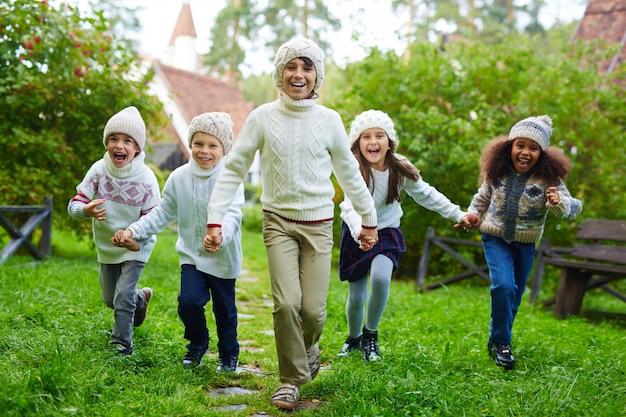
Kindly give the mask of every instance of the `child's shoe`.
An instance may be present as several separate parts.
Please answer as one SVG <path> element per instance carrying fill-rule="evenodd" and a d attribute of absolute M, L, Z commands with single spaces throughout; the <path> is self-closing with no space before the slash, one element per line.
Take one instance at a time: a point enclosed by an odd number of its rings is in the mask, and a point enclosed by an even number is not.
<path fill-rule="evenodd" d="M 113 351 L 123 356 L 127 356 L 132 354 L 132 349 L 126 347 L 120 343 L 111 343 L 111 347 Z"/>
<path fill-rule="evenodd" d="M 346 356 L 352 351 L 361 349 L 361 336 L 355 338 L 351 336 L 348 336 L 348 337 L 344 343 L 342 348 L 341 350 L 337 355 L 337 356 L 342 357 Z"/>
<path fill-rule="evenodd" d="M 138 327 L 142 325 L 145 320 L 147 314 L 148 306 L 153 294 L 153 292 L 150 288 L 146 287 L 141 290 L 142 291 L 144 303 L 143 308 L 136 310 L 133 323 L 134 327 Z"/>
<path fill-rule="evenodd" d="M 509 370 L 513 369 L 515 363 L 515 359 L 511 351 L 511 348 L 509 344 L 501 344 L 493 342 L 489 342 L 489 353 L 492 358 L 498 366 L 502 366 L 504 369 Z"/>
<path fill-rule="evenodd" d="M 187 346 L 187 352 L 184 357 L 182 361 L 184 366 L 190 366 L 194 365 L 198 367 L 202 365 L 202 361 L 203 357 L 209 349 L 209 344 L 207 343 L 203 345 L 196 345 L 189 343 Z"/>
<path fill-rule="evenodd" d="M 362 343 L 362 347 L 365 361 L 377 361 L 382 359 L 379 349 L 378 342 L 378 330 L 370 330 L 365 327 L 363 328 Z"/>
<path fill-rule="evenodd" d="M 220 356 L 218 360 L 217 372 L 232 372 L 236 371 L 237 366 L 238 362 L 238 356 L 224 356 Z"/>

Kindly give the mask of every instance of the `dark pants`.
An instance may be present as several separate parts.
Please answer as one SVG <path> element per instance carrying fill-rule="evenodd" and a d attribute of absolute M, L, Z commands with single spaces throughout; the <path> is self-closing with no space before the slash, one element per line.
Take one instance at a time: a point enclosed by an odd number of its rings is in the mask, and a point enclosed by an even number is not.
<path fill-rule="evenodd" d="M 205 305 L 212 299 L 212 307 L 215 318 L 218 340 L 218 350 L 220 357 L 227 356 L 239 356 L 239 345 L 237 337 L 237 310 L 235 302 L 235 279 L 223 279 L 198 271 L 194 265 L 184 264 L 181 269 L 181 286 L 178 301 L 178 313 L 185 327 L 184 337 L 195 345 L 202 345 L 208 342 L 209 338 L 205 314 Z"/>

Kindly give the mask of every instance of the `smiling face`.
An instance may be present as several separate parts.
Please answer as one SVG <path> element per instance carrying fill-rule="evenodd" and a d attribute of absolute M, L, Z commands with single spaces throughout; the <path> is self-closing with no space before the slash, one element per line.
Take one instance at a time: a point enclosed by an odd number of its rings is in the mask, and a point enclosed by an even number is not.
<path fill-rule="evenodd" d="M 541 154 L 541 148 L 539 144 L 531 139 L 523 138 L 515 138 L 512 144 L 511 157 L 515 171 L 519 174 L 525 173 L 532 169 L 536 164 Z"/>
<path fill-rule="evenodd" d="M 286 64 L 282 74 L 283 90 L 289 97 L 295 100 L 299 100 L 309 98 L 312 94 L 316 82 L 317 74 L 314 64 L 309 65 L 300 58 L 294 58 Z"/>
<path fill-rule="evenodd" d="M 374 169 L 380 171 L 384 171 L 386 168 L 386 155 L 390 148 L 388 135 L 386 134 L 385 130 L 378 128 L 369 128 L 362 132 L 359 138 L 359 149 L 361 153 Z"/>
<path fill-rule="evenodd" d="M 224 155 L 224 147 L 221 141 L 216 137 L 204 132 L 196 132 L 193 136 L 191 144 L 191 155 L 195 162 L 203 169 L 207 170 L 215 167 Z"/>
<path fill-rule="evenodd" d="M 125 134 L 117 133 L 110 136 L 107 141 L 107 150 L 110 157 L 116 167 L 121 168 L 131 163 L 134 158 L 139 154 L 141 150 L 133 138 Z"/>

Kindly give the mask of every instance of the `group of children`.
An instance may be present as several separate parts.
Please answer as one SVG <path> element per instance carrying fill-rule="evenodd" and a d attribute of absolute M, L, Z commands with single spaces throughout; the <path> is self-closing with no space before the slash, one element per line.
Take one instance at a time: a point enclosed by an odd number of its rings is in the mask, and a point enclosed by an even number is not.
<path fill-rule="evenodd" d="M 102 301 L 114 310 L 115 322 L 110 342 L 120 354 L 131 354 L 133 328 L 143 324 L 153 292 L 150 288 L 137 289 L 138 278 L 156 242 L 156 235 L 177 221 L 181 281 L 177 307 L 188 343 L 182 364 L 199 366 L 210 345 L 204 308 L 211 299 L 218 337 L 218 371 L 235 371 L 239 353 L 235 284 L 242 262 L 241 235 L 243 184 L 257 151 L 261 159 L 263 227 L 274 307 L 273 316 L 280 385 L 270 400 L 274 406 L 293 411 L 300 396 L 300 386 L 315 378 L 320 368 L 319 342 L 326 317 L 326 302 L 329 286 L 333 240 L 334 187 L 330 177 L 333 173 L 346 195 L 340 206 L 342 222 L 339 273 L 341 281 L 349 281 L 346 314 L 349 334 L 338 356 L 361 350 L 366 361 L 381 360 L 377 331 L 388 300 L 391 277 L 405 248 L 400 222 L 402 216 L 401 197 L 403 190 L 418 204 L 467 229 L 480 230 L 491 279 L 491 320 L 488 350 L 498 365 L 512 369 L 511 330 L 533 261 L 536 241 L 542 236 L 547 211 L 571 220 L 581 212 L 581 202 L 571 196 L 563 182 L 571 166 L 564 154 L 549 146 L 552 121 L 546 116 L 526 118 L 485 148 L 481 161 L 480 186 L 466 213 L 423 179 L 415 165 L 396 152 L 399 140 L 389 115 L 379 110 L 368 110 L 355 117 L 348 134 L 338 113 L 317 103 L 324 78 L 324 55 L 313 41 L 298 37 L 282 45 L 276 54 L 272 76 L 279 98 L 258 107 L 249 114 L 235 144 L 229 114 L 216 112 L 202 114 L 193 119 L 189 128 L 190 161 L 169 174 L 161 197 L 154 173 L 144 164 L 145 125 L 137 109 L 131 106 L 114 115 L 105 126 L 103 141 L 108 152 L 90 168 L 67 207 L 70 215 L 78 219 L 91 218 L 98 255 Z"/>

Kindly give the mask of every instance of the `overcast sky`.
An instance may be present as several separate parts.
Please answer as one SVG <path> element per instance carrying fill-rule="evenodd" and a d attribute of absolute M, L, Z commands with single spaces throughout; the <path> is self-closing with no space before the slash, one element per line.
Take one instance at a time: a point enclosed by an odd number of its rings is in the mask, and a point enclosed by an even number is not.
<path fill-rule="evenodd" d="M 342 20 L 343 29 L 341 33 L 332 37 L 335 42 L 333 61 L 341 65 L 347 62 L 358 61 L 364 57 L 367 49 L 376 46 L 380 49 L 402 51 L 403 43 L 399 41 L 399 34 L 407 20 L 404 14 L 394 14 L 391 10 L 391 0 L 332 0 L 327 3 L 333 14 Z M 141 46 L 141 51 L 157 58 L 166 49 L 184 0 L 125 0 L 128 7 L 141 7 L 138 15 L 143 29 L 138 36 Z M 211 28 L 219 11 L 225 6 L 227 0 L 189 0 L 197 36 L 197 48 L 199 53 L 206 53 L 210 49 L 208 40 Z M 551 25 L 557 20 L 568 22 L 582 18 L 586 7 L 586 0 L 546 0 L 547 5 L 540 19 L 544 25 Z M 272 66 L 267 56 L 252 58 L 256 63 L 268 61 L 265 68 L 255 68 L 265 72 Z M 352 30 L 361 33 L 358 42 L 351 39 Z M 521 5 L 529 0 L 516 0 L 514 4 Z"/>

